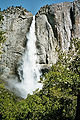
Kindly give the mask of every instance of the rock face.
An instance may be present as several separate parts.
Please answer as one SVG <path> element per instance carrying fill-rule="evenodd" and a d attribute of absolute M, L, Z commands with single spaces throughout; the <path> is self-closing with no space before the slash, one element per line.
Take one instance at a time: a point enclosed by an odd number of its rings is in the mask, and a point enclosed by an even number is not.
<path fill-rule="evenodd" d="M 29 30 L 32 20 L 32 16 L 34 16 L 29 12 L 23 8 L 21 7 L 9 7 L 8 9 L 3 11 L 2 13 L 4 17 L 4 20 L 1 25 L 0 28 L 2 30 L 5 32 L 6 41 L 5 42 L 2 46 L 2 53 L 0 61 L 0 74 L 3 73 L 3 77 L 7 78 L 11 74 L 15 74 L 17 69 L 17 65 L 20 60 L 22 57 L 25 50 L 26 40 L 26 34 Z"/>
<path fill-rule="evenodd" d="M 41 8 L 36 15 L 36 32 L 37 42 L 36 40 L 37 53 L 39 60 L 39 64 L 41 64 L 45 69 L 47 65 L 48 68 L 51 64 L 57 63 L 56 62 L 58 58 L 57 49 L 61 49 L 63 51 L 67 52 L 69 51 L 71 42 L 73 38 L 80 38 L 80 2 L 78 1 L 76 1 L 72 3 L 64 3 L 49 5 L 47 5 Z M 9 7 L 8 9 L 3 11 L 2 13 L 4 17 L 4 21 L 3 22 L 0 26 L 0 30 L 2 30 L 7 33 L 5 33 L 6 40 L 4 44 L 1 46 L 3 46 L 2 49 L 3 54 L 1 55 L 0 64 L 0 74 L 4 73 L 3 74 L 4 77 L 7 78 L 11 75 L 15 75 L 18 67 L 22 64 L 21 60 L 25 50 L 26 40 L 26 35 L 29 30 L 32 20 L 32 14 L 21 7 Z M 21 75 L 21 67 L 19 71 Z"/>
<path fill-rule="evenodd" d="M 76 1 L 72 3 L 64 3 L 49 5 L 49 6 L 47 5 L 41 8 L 36 15 L 36 32 L 37 40 L 36 44 L 38 49 L 37 55 L 38 54 L 39 59 L 39 63 L 42 64 L 53 64 L 57 62 L 58 56 L 56 50 L 57 48 L 62 50 L 63 51 L 67 52 L 69 51 L 71 42 L 73 38 L 80 38 L 80 2 L 78 1 Z"/>

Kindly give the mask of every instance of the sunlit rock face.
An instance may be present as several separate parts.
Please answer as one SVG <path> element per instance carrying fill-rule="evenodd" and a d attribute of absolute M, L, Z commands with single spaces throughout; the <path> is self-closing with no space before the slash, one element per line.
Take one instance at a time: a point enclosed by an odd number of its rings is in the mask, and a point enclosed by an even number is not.
<path fill-rule="evenodd" d="M 79 38 L 80 36 L 80 2 L 78 1 L 74 1 L 76 2 L 68 3 L 63 3 L 57 4 L 47 5 L 41 8 L 36 15 L 36 22 L 35 20 L 36 27 L 35 31 L 37 40 L 36 43 L 37 52 L 38 58 L 39 59 L 38 63 L 42 66 L 44 65 L 44 68 L 48 67 L 52 64 L 56 63 L 58 56 L 56 51 L 58 48 L 64 51 L 68 52 L 68 51 L 70 48 L 70 46 L 72 38 Z M 17 68 L 20 68 L 21 64 L 23 64 L 22 57 L 25 51 L 27 40 L 26 35 L 29 31 L 32 20 L 33 15 L 22 7 L 9 7 L 8 9 L 3 11 L 2 13 L 4 17 L 4 20 L 0 26 L 0 29 L 4 31 L 5 32 L 6 40 L 4 44 L 1 46 L 3 46 L 2 50 L 3 54 L 1 55 L 0 64 L 0 73 L 7 74 L 2 76 L 7 76 L 9 72 L 11 74 L 13 73 L 17 73 Z M 20 70 L 20 73 L 22 73 L 22 67 Z"/>
<path fill-rule="evenodd" d="M 72 3 L 66 2 L 68 3 L 64 3 L 49 5 L 49 6 L 47 5 L 41 8 L 36 15 L 36 33 L 37 41 L 36 43 L 38 50 L 39 63 L 42 64 L 46 64 L 48 65 L 52 63 L 52 64 L 56 63 L 56 62 L 58 58 L 56 50 L 58 48 L 62 50 L 63 51 L 68 52 L 70 48 L 71 40 L 74 38 L 80 38 L 80 2 L 78 1 L 76 1 Z"/>
<path fill-rule="evenodd" d="M 1 25 L 0 28 L 2 30 L 5 32 L 6 41 L 5 42 L 2 46 L 2 53 L 0 61 L 0 73 L 3 73 L 3 77 L 8 78 L 6 77 L 11 75 L 9 74 L 15 74 L 17 71 L 17 67 L 18 67 L 17 65 L 20 60 L 22 57 L 24 53 L 26 44 L 26 34 L 29 30 L 32 20 L 33 15 L 29 12 L 23 8 L 21 7 L 9 7 L 8 9 L 3 11 L 2 13 L 4 17 L 4 20 Z"/>
<path fill-rule="evenodd" d="M 75 38 L 80 38 L 80 1 L 79 0 L 73 3 L 73 7 L 72 20 L 72 27 L 73 25 L 72 30 L 72 37 Z"/>
<path fill-rule="evenodd" d="M 32 32 L 36 35 L 35 48 L 37 52 L 36 51 L 37 61 L 33 63 L 35 63 L 39 64 L 40 68 L 40 69 L 43 73 L 47 72 L 51 65 L 56 63 L 58 59 L 58 55 L 57 50 L 59 50 L 59 49 L 67 53 L 68 51 L 69 53 L 70 45 L 71 43 L 72 45 L 72 39 L 75 38 L 80 38 L 80 2 L 78 1 L 74 1 L 76 2 L 68 3 L 64 3 L 49 5 L 47 5 L 41 8 L 38 12 L 35 17 L 35 25 L 34 23 L 35 28 L 33 30 L 35 29 L 35 32 Z M 21 90 L 22 92 L 24 88 L 23 87 L 21 84 L 21 82 L 24 78 L 24 71 L 22 65 L 23 67 L 24 63 L 23 55 L 24 57 L 26 52 L 27 54 L 28 47 L 28 38 L 26 35 L 29 33 L 31 24 L 32 23 L 33 15 L 22 7 L 9 7 L 8 9 L 3 11 L 2 13 L 4 17 L 4 21 L 0 24 L 0 30 L 3 30 L 5 33 L 6 40 L 2 45 L 2 49 L 1 47 L 2 53 L 0 56 L 0 79 L 2 76 L 2 79 L 7 80 L 9 80 L 9 86 L 10 90 L 12 89 L 12 90 L 17 88 L 18 90 L 16 90 L 17 94 L 19 94 L 19 91 L 22 96 Z M 20 84 L 22 86 L 22 90 L 20 89 L 21 87 L 19 86 L 18 86 L 14 88 L 13 86 L 18 85 Z M 32 49 L 34 44 L 29 47 Z M 33 35 L 30 36 L 33 38 Z M 12 81 L 10 81 L 11 80 L 12 78 Z"/>

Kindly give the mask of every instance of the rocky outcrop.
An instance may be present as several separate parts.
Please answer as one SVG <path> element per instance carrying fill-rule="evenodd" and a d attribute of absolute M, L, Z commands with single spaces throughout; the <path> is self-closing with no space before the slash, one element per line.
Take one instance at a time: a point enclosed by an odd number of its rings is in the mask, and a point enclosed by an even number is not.
<path fill-rule="evenodd" d="M 70 48 L 70 44 L 72 43 L 72 39 L 75 38 L 80 38 L 80 2 L 78 1 L 74 1 L 76 2 L 68 3 L 69 2 L 64 3 L 49 5 L 47 5 L 41 8 L 36 15 L 36 36 L 37 40 L 36 42 L 37 52 L 39 63 L 42 67 L 43 72 L 45 68 L 46 71 L 48 70 L 46 68 L 49 68 L 51 64 L 55 64 L 58 59 L 58 57 L 57 48 L 59 51 L 59 49 L 65 52 L 68 52 Z M 3 77 L 7 78 L 11 76 L 9 75 L 14 75 L 11 77 L 15 77 L 15 76 L 17 69 L 18 68 L 21 79 L 22 79 L 22 68 L 20 67 L 22 63 L 22 57 L 24 53 L 27 39 L 26 36 L 27 32 L 28 32 L 32 21 L 32 17 L 33 15 L 22 7 L 9 7 L 8 9 L 3 11 L 2 13 L 4 17 L 4 20 L 0 26 L 0 30 L 3 30 L 5 33 L 6 40 L 4 44 L 2 46 L 2 53 L 0 60 L 0 73 Z"/>
<path fill-rule="evenodd" d="M 38 49 L 37 55 L 38 54 L 39 59 L 39 63 L 42 64 L 53 64 L 57 62 L 58 56 L 56 50 L 59 49 L 65 52 L 68 52 L 70 48 L 70 44 L 71 44 L 73 38 L 80 38 L 80 2 L 78 1 L 74 1 L 76 2 L 70 3 L 68 2 L 64 3 L 49 5 L 47 5 L 41 8 L 36 15 L 36 32 L 37 40 L 36 44 Z"/>
<path fill-rule="evenodd" d="M 0 30 L 4 31 L 5 33 L 6 40 L 4 44 L 2 46 L 2 54 L 0 60 L 0 74 L 2 75 L 3 72 L 3 77 L 7 78 L 8 76 L 9 78 L 10 74 L 15 74 L 17 70 L 17 65 L 18 63 L 22 57 L 25 50 L 26 42 L 26 34 L 29 30 L 32 20 L 32 16 L 33 16 L 32 14 L 23 8 L 21 7 L 9 7 L 8 9 L 3 11 L 2 14 L 4 16 L 4 20 L 1 25 L 0 28 Z"/>

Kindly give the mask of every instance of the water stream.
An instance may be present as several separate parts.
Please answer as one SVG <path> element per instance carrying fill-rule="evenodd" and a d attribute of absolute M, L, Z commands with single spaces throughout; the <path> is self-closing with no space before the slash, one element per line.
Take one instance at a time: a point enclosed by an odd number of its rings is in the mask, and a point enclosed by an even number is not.
<path fill-rule="evenodd" d="M 23 67 L 23 79 L 22 83 L 24 88 L 26 92 L 26 94 L 30 93 L 30 94 L 34 93 L 32 92 L 38 88 L 41 88 L 41 84 L 37 82 L 39 81 L 37 80 L 41 80 L 40 79 L 39 64 L 37 64 L 37 59 L 36 46 L 36 42 L 35 27 L 35 16 L 33 16 L 33 18 L 29 33 L 27 35 L 28 42 L 27 43 L 26 50 L 24 58 Z"/>
<path fill-rule="evenodd" d="M 19 77 L 24 79 L 21 79 L 21 82 L 19 82 L 16 80 L 9 81 L 9 89 L 13 91 L 18 95 L 24 98 L 26 98 L 28 94 L 33 94 L 33 90 L 34 91 L 39 88 L 40 90 L 42 87 L 41 83 L 37 82 L 40 80 L 40 71 L 39 64 L 37 64 L 38 62 L 37 63 L 38 59 L 36 49 L 36 42 L 35 27 L 35 16 L 33 16 L 32 25 L 31 23 L 30 29 L 28 34 L 27 32 L 27 40 L 28 40 L 27 42 L 26 49 L 25 53 L 23 57 L 23 66 L 22 64 L 21 68 L 23 72 L 23 77 L 22 74 L 19 73 L 19 75 L 22 75 Z"/>

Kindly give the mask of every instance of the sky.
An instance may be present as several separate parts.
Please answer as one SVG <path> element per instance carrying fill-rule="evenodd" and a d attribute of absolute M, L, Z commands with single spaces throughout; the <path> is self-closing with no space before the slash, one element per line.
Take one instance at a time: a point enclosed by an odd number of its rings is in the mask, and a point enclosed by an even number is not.
<path fill-rule="evenodd" d="M 28 10 L 29 11 L 34 15 L 35 15 L 40 8 L 41 7 L 48 4 L 50 5 L 50 4 L 64 2 L 71 2 L 74 0 L 0 0 L 0 6 L 1 10 L 6 9 L 11 6 L 21 6 Z"/>

